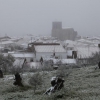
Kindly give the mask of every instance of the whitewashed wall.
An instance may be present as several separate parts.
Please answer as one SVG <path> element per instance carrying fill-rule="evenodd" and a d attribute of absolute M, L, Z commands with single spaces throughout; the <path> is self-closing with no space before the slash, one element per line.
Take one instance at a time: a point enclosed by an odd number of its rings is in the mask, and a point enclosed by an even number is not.
<path fill-rule="evenodd" d="M 18 58 L 16 59 L 21 58 L 26 58 L 28 62 L 29 60 L 30 62 L 30 58 L 31 59 L 35 60 L 35 54 L 33 53 L 24 53 L 26 52 L 22 53 L 21 52 L 19 53 L 10 53 L 10 52 L 7 54 L 11 54 L 15 59 Z"/>
<path fill-rule="evenodd" d="M 50 52 L 39 52 L 37 53 L 36 54 L 36 60 L 40 60 L 41 56 L 44 57 L 50 57 L 54 54 Z M 63 59 L 67 58 L 67 53 L 63 52 L 59 52 L 61 53 L 55 53 L 55 56 L 61 56 L 59 57 Z"/>

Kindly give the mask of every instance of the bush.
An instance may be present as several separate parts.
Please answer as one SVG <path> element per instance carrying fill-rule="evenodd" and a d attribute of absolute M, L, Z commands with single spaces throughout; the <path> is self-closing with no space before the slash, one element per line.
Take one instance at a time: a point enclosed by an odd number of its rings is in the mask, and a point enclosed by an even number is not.
<path fill-rule="evenodd" d="M 30 84 L 33 86 L 34 92 L 35 94 L 36 89 L 40 86 L 42 85 L 43 79 L 42 81 L 42 76 L 38 73 L 35 74 L 30 78 L 29 83 Z"/>
<path fill-rule="evenodd" d="M 70 70 L 67 66 L 66 68 L 66 65 L 62 65 L 64 66 L 59 66 L 56 73 L 58 75 L 56 76 L 65 77 L 67 76 L 68 77 L 71 72 L 71 68 Z"/>
<path fill-rule="evenodd" d="M 14 57 L 10 55 L 6 56 L 5 56 L 2 54 L 0 54 L 0 64 L 2 64 L 2 66 L 1 66 L 3 71 L 6 73 L 7 72 L 8 72 L 13 65 L 14 60 L 15 61 Z"/>
<path fill-rule="evenodd" d="M 53 71 L 54 70 L 52 66 L 48 65 L 49 66 L 44 66 L 40 69 L 43 71 Z"/>

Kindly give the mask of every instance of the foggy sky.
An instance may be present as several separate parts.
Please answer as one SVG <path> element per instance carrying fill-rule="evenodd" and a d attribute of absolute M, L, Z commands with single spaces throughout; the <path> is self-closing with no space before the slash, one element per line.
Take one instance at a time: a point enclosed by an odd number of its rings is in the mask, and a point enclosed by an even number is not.
<path fill-rule="evenodd" d="M 25 35 L 23 34 L 49 35 L 51 34 L 52 22 L 55 21 L 61 21 L 63 27 L 73 27 L 75 31 L 77 31 L 79 35 L 85 36 L 98 36 L 100 33 L 100 0 L 0 0 L 0 36 L 6 34 L 12 36 Z"/>

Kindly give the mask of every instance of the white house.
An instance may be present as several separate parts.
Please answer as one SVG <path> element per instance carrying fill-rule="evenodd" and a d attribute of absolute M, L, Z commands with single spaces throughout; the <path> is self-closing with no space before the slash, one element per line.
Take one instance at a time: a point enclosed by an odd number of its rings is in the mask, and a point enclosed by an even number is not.
<path fill-rule="evenodd" d="M 34 53 L 30 53 L 22 52 L 9 52 L 7 53 L 11 55 L 16 59 L 25 59 L 25 57 L 28 62 L 32 59 L 35 60 L 35 57 Z"/>
<path fill-rule="evenodd" d="M 91 42 L 89 38 L 89 40 L 85 39 L 79 39 L 81 40 L 77 40 L 77 45 L 75 47 L 76 51 L 77 49 L 77 54 L 78 58 L 90 58 L 88 57 L 92 56 L 92 54 L 100 51 L 100 48 L 98 46 L 98 42 L 96 46 L 95 44 L 92 40 Z"/>
<path fill-rule="evenodd" d="M 50 57 L 48 58 L 55 56 L 57 58 L 65 58 L 63 59 L 67 58 L 67 53 L 65 49 L 60 45 L 36 45 L 34 46 L 36 58 L 38 60 L 40 60 L 41 57 L 45 58 Z"/>
<path fill-rule="evenodd" d="M 8 40 L 9 41 L 2 41 L 0 42 L 0 46 L 7 47 L 11 45 L 15 45 L 16 44 L 12 41 Z"/>

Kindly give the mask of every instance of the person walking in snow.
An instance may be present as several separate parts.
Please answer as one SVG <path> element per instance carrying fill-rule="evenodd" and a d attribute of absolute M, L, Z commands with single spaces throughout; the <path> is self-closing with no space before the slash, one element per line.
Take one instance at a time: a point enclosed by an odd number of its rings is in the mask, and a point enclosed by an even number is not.
<path fill-rule="evenodd" d="M 0 70 L 0 78 L 3 78 L 3 73 L 1 69 Z"/>
<path fill-rule="evenodd" d="M 19 73 L 17 72 L 15 75 L 15 82 L 12 84 L 17 85 L 23 87 L 22 80 L 22 78 L 21 78 Z"/>
<path fill-rule="evenodd" d="M 98 64 L 99 70 L 100 68 L 100 60 Z"/>

